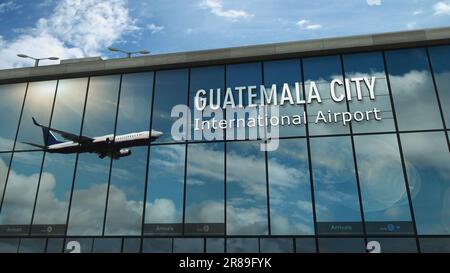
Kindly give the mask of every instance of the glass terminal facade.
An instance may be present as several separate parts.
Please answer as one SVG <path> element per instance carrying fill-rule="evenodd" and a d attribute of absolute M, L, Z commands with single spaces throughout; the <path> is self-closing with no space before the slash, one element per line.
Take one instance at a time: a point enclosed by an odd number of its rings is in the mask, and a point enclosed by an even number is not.
<path fill-rule="evenodd" d="M 450 252 L 450 148 L 449 143 L 450 109 L 450 46 L 424 47 L 240 63 L 107 75 L 25 82 L 0 85 L 0 252 L 70 252 L 69 241 L 79 241 L 82 252 L 262 252 L 365 252 L 368 241 L 379 241 L 382 252 Z M 303 95 L 313 80 L 322 96 L 322 103 L 280 106 L 280 113 L 306 112 L 308 124 L 281 126 L 278 150 L 260 151 L 261 140 L 196 140 L 177 141 L 172 138 L 171 130 L 174 120 L 170 112 L 175 105 L 184 104 L 193 109 L 195 91 L 240 86 L 278 85 L 299 83 Z M 27 143 L 44 144 L 41 129 L 33 124 L 32 117 L 47 126 L 85 136 L 117 135 L 154 129 L 164 134 L 149 145 L 131 148 L 131 155 L 115 160 L 92 153 L 51 154 Z M 331 100 L 327 89 L 332 80 L 376 76 L 375 100 L 347 100 L 337 103 Z M 321 124 L 314 123 L 317 111 L 352 112 L 375 108 L 381 110 L 382 119 L 362 122 Z M 354 97 L 356 85 L 352 84 L 346 87 Z"/>

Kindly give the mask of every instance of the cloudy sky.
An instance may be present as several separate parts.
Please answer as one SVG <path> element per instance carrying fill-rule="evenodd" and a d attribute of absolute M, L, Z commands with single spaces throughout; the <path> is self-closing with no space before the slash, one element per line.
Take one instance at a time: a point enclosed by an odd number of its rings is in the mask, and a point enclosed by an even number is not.
<path fill-rule="evenodd" d="M 108 45 L 131 50 L 149 49 L 153 54 L 216 48 L 350 35 L 448 26 L 450 22 L 450 0 L 348 0 L 342 1 L 320 0 L 315 1 L 295 0 L 178 0 L 172 1 L 158 0 L 37 0 L 0 0 L 0 68 L 29 66 L 32 61 L 16 58 L 16 53 L 24 53 L 39 57 L 51 55 L 67 58 L 101 55 L 106 58 L 120 57 L 106 50 Z"/>

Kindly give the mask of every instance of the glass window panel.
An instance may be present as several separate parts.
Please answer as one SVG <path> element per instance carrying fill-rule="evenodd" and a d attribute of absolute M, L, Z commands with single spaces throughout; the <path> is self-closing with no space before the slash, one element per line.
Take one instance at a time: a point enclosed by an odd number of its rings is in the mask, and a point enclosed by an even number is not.
<path fill-rule="evenodd" d="M 421 133 L 401 134 L 401 139 L 405 162 L 407 169 L 408 181 L 411 193 L 416 223 L 418 234 L 450 234 L 450 157 L 447 140 L 443 132 L 431 132 L 429 133 Z"/>
<path fill-rule="evenodd" d="M 50 119 L 55 93 L 57 81 L 42 81 L 40 82 L 31 82 L 29 85 L 26 97 L 16 144 L 15 149 L 17 150 L 32 149 L 37 149 L 37 147 L 24 143 L 25 142 L 41 145 L 45 145 L 42 129 L 33 124 L 32 117 L 33 117 L 39 122 L 44 125 L 48 125 L 50 123 Z"/>
<path fill-rule="evenodd" d="M 175 70 L 157 71 L 155 78 L 155 90 L 152 119 L 152 129 L 153 129 L 164 133 L 154 142 L 175 142 L 171 134 L 172 123 L 179 118 L 172 118 L 171 115 L 172 108 L 177 105 L 186 105 L 188 96 L 188 69 L 181 69 L 179 70 Z"/>
<path fill-rule="evenodd" d="M 176 253 L 203 253 L 204 251 L 204 239 L 202 238 L 174 238 L 173 247 L 173 252 Z"/>
<path fill-rule="evenodd" d="M 19 253 L 44 253 L 45 251 L 46 239 L 42 238 L 22 238 L 20 242 L 19 251 Z"/>
<path fill-rule="evenodd" d="M 376 52 L 372 53 L 365 53 L 346 55 L 343 58 L 345 74 L 346 79 L 352 79 L 363 78 L 372 79 L 372 77 L 376 77 L 374 89 L 375 100 L 371 100 L 369 90 L 364 81 L 359 85 L 361 89 L 362 100 L 357 100 L 357 83 L 351 80 L 350 88 L 352 100 L 348 103 L 351 112 L 359 111 L 364 112 L 372 110 L 376 108 L 381 111 L 380 115 L 381 121 L 376 120 L 373 114 L 369 115 L 370 121 L 364 120 L 360 122 L 352 122 L 352 128 L 354 133 L 378 132 L 383 131 L 395 131 L 394 121 L 393 116 L 383 59 L 381 52 Z"/>
<path fill-rule="evenodd" d="M 5 239 L 0 239 L 0 253 L 17 253 L 18 249 L 19 241 L 19 239 L 13 238 L 3 238 Z"/>
<path fill-rule="evenodd" d="M 226 173 L 227 177 L 227 235 L 268 235 L 267 200 L 266 192 L 265 153 L 260 150 L 260 142 L 249 142 L 243 141 L 241 142 L 233 142 L 227 143 L 227 169 Z"/>
<path fill-rule="evenodd" d="M 277 150 L 268 152 L 268 165 L 271 221 L 271 235 L 287 235 L 314 234 L 314 228 L 311 197 L 311 187 L 309 175 L 308 153 L 305 139 L 284 139 L 279 141 L 279 145 Z"/>
<path fill-rule="evenodd" d="M 227 253 L 257 253 L 259 252 L 258 239 L 256 238 L 229 238 L 226 240 L 227 248 Z"/>
<path fill-rule="evenodd" d="M 75 164 L 75 155 L 69 154 L 46 153 L 44 161 L 44 165 L 40 181 L 39 192 L 37 198 L 36 207 L 31 230 L 32 235 L 64 235 L 66 230 L 66 225 L 70 194 L 73 180 L 73 175 Z"/>
<path fill-rule="evenodd" d="M 243 93 L 242 105 L 245 107 L 249 104 L 247 89 L 248 86 L 255 86 L 258 88 L 262 83 L 262 64 L 258 62 L 259 63 L 253 63 L 235 64 L 227 65 L 226 76 L 226 83 L 227 87 L 231 88 L 233 93 L 233 97 L 236 105 L 239 105 L 239 92 L 234 90 L 237 87 L 247 87 Z M 233 128 L 227 127 L 226 134 L 226 140 L 237 139 L 238 136 L 245 133 L 245 139 L 249 139 L 249 135 L 255 135 L 259 137 L 259 131 L 257 127 L 239 127 L 233 126 Z M 232 110 L 238 110 L 238 107 L 235 108 L 231 107 L 227 107 L 229 117 L 233 119 L 243 118 L 247 121 L 250 114 L 243 114 L 246 116 L 239 116 L 236 114 L 230 114 Z M 260 99 L 259 92 L 256 92 L 256 96 L 253 103 L 257 103 Z M 251 107 L 247 110 L 254 113 L 255 108 Z"/>
<path fill-rule="evenodd" d="M 123 243 L 122 252 L 125 253 L 140 253 L 141 239 L 139 238 L 124 238 Z"/>
<path fill-rule="evenodd" d="M 0 204 L 2 203 L 3 195 L 4 190 L 7 176 L 8 171 L 12 153 L 0 153 Z"/>
<path fill-rule="evenodd" d="M 74 241 L 75 242 L 79 243 L 80 248 L 79 249 L 80 252 L 78 253 L 90 253 L 92 252 L 93 240 L 92 238 L 66 238 L 65 245 L 64 253 L 70 253 L 75 250 L 74 249 L 68 247 L 70 242 Z M 76 253 L 78 252 L 73 252 Z"/>
<path fill-rule="evenodd" d="M 18 152 L 14 153 L 8 178 L 5 190 L 5 196 L 3 202 L 2 210 L 0 216 L 0 235 L 28 235 L 29 233 L 38 182 L 41 168 L 41 164 L 43 156 L 43 152 Z M 43 175 L 42 179 L 52 179 L 51 177 Z"/>
<path fill-rule="evenodd" d="M 81 122 L 86 95 L 88 80 L 87 78 L 78 78 L 76 79 L 70 79 L 60 80 L 58 85 L 53 113 L 51 122 L 52 128 L 70 132 L 74 134 L 80 134 Z M 96 84 L 93 81 L 92 84 Z"/>
<path fill-rule="evenodd" d="M 117 109 L 117 103 L 120 80 L 120 75 L 112 75 L 108 76 L 91 77 L 88 93 L 82 134 L 88 136 L 92 137 L 96 136 L 109 135 L 114 133 L 115 118 Z"/>
<path fill-rule="evenodd" d="M 144 234 L 153 234 L 157 235 L 170 234 L 181 234 L 182 230 L 183 191 L 184 177 L 185 149 L 185 145 L 176 144 L 178 145 L 159 145 L 151 146 L 150 153 L 148 176 L 147 197 L 145 216 Z"/>
<path fill-rule="evenodd" d="M 93 249 L 93 253 L 119 253 L 121 252 L 122 242 L 122 238 L 98 238 L 94 239 Z"/>
<path fill-rule="evenodd" d="M 410 49 L 391 51 L 386 52 L 386 58 L 392 94 L 396 112 L 399 130 L 414 130 L 437 129 L 443 128 L 442 121 L 439 110 L 425 49 L 420 48 Z"/>
<path fill-rule="evenodd" d="M 190 84 L 189 107 L 191 110 L 191 116 L 203 114 L 199 110 L 196 114 L 195 99 L 197 91 L 201 89 L 205 90 L 209 95 L 210 89 L 214 90 L 214 94 L 216 94 L 218 88 L 221 90 L 221 103 L 224 97 L 225 91 L 225 66 L 214 66 L 210 67 L 206 67 L 192 68 L 190 76 Z M 197 140 L 195 141 L 203 140 L 203 141 L 207 140 L 204 135 L 201 134 L 202 130 L 194 130 L 195 126 L 194 120 L 191 118 L 191 140 Z M 221 107 L 217 112 L 222 113 L 222 117 L 215 117 L 216 120 L 225 118 L 224 112 Z M 221 137 L 216 138 L 215 140 L 224 140 L 223 133 L 224 133 L 222 129 L 218 129 L 221 133 Z M 211 105 L 210 96 L 206 96 L 207 101 L 207 105 Z M 205 121 L 210 120 L 213 118 L 206 116 L 201 120 Z M 213 106 L 218 103 L 215 98 L 212 102 Z M 210 130 L 214 132 L 216 131 Z"/>
<path fill-rule="evenodd" d="M 257 62 L 255 63 L 251 63 L 235 64 L 227 65 L 227 69 L 226 80 L 227 86 L 233 89 L 236 87 L 247 86 L 245 87 L 254 85 L 258 86 L 262 84 L 261 63 Z M 248 104 L 248 97 L 244 95 L 244 99 L 243 104 L 244 106 Z M 238 99 L 238 92 L 234 91 L 234 97 L 237 105 Z"/>
<path fill-rule="evenodd" d="M 105 234 L 112 235 L 141 235 L 142 216 L 147 160 L 148 142 L 144 141 L 130 147 L 126 145 L 120 147 L 131 150 L 131 154 L 118 160 L 113 160 L 110 182 L 109 196 L 106 219 Z M 153 81 L 153 73 L 138 73 L 136 74 L 125 74 L 123 75 L 116 132 L 116 136 L 138 132 L 148 131 L 150 126 L 151 100 Z"/>
<path fill-rule="evenodd" d="M 29 230 L 37 187 L 41 168 L 40 167 L 43 153 L 39 152 L 37 153 L 17 153 L 13 159 L 10 173 L 5 190 L 2 211 L 2 215 L 0 215 L 0 224 L 21 225 L 14 228 L 9 229 L 14 234 L 27 234 Z M 43 146 L 43 137 L 42 130 L 33 124 L 32 117 L 34 117 L 45 124 L 49 124 L 50 115 L 52 108 L 56 86 L 56 81 L 30 82 L 27 94 L 18 135 L 18 141 L 23 142 L 29 142 Z M 23 149 L 29 149 L 35 147 L 24 143 L 16 144 L 16 150 Z M 1 228 L 0 233 L 4 233 L 3 228 Z M 29 194 L 26 198 L 24 192 Z M 22 198 L 24 202 L 19 202 Z"/>
<path fill-rule="evenodd" d="M 280 102 L 284 83 L 288 83 L 292 96 L 295 96 L 295 82 L 299 83 L 300 89 L 300 93 L 302 93 L 301 72 L 300 59 L 293 59 L 291 60 L 264 62 L 264 83 L 267 90 L 271 90 L 272 84 L 277 84 L 278 98 L 278 102 Z M 300 136 L 304 136 L 306 131 L 304 124 L 300 125 L 290 125 L 279 126 L 279 137 Z M 305 109 L 303 105 L 294 104 L 294 105 L 288 103 L 279 106 L 279 116 L 288 116 L 299 115 L 303 117 Z M 303 94 L 301 96 L 303 99 Z"/>
<path fill-rule="evenodd" d="M 113 161 L 113 167 L 111 175 L 111 183 L 109 193 L 109 198 L 106 219 L 105 234 L 110 235 L 141 235 L 143 204 L 147 158 L 147 147 L 133 147 L 131 155 L 117 160 Z"/>
<path fill-rule="evenodd" d="M 420 238 L 420 249 L 422 253 L 450 253 L 450 238 Z"/>
<path fill-rule="evenodd" d="M 317 253 L 316 244 L 315 238 L 297 238 L 295 239 L 296 243 L 296 253 Z"/>
<path fill-rule="evenodd" d="M 78 158 L 72 202 L 70 210 L 70 214 L 68 232 L 69 235 L 98 235 L 102 234 L 104 216 L 105 212 L 107 187 L 111 161 L 110 157 L 91 153 L 81 153 Z M 115 125 L 116 109 L 120 78 L 119 75 L 110 76 L 92 77 L 90 82 L 84 120 L 82 135 L 91 137 L 102 136 L 112 139 Z"/>
<path fill-rule="evenodd" d="M 69 198 L 73 180 L 73 176 L 76 154 L 46 153 L 40 183 L 32 229 L 32 234 L 65 235 Z M 58 85 L 52 119 L 51 123 L 51 127 L 78 135 L 81 128 L 81 122 L 85 99 L 88 79 L 85 78 L 60 80 Z M 55 134 L 61 141 L 69 141 L 64 139 L 59 135 Z"/>
<path fill-rule="evenodd" d="M 170 238 L 144 238 L 143 241 L 143 253 L 172 253 L 172 239 Z"/>
<path fill-rule="evenodd" d="M 154 72 L 147 72 L 145 73 L 124 74 L 123 77 L 120 98 L 118 118 L 116 131 L 118 135 L 132 132 L 149 131 L 153 82 Z"/>
<path fill-rule="evenodd" d="M 414 234 L 414 229 L 411 220 L 410 210 L 399 150 L 396 135 L 379 135 L 355 136 L 355 151 L 357 159 L 359 177 L 364 213 L 366 224 L 366 232 L 369 234 L 390 234 L 394 233 L 409 234 Z"/>
<path fill-rule="evenodd" d="M 319 249 L 320 253 L 366 253 L 364 239 L 360 238 L 319 238 Z"/>
<path fill-rule="evenodd" d="M 224 143 L 208 143 L 204 144 L 188 144 L 187 167 L 186 209 L 185 216 L 185 227 L 184 231 L 185 235 L 193 234 L 216 235 L 223 235 L 225 231 L 224 226 Z"/>
<path fill-rule="evenodd" d="M 321 234 L 357 234 L 362 233 L 361 218 L 357 188 L 351 142 L 350 137 L 328 137 L 326 138 L 315 138 L 311 139 L 311 156 L 314 185 L 318 231 Z"/>
<path fill-rule="evenodd" d="M 64 240 L 63 238 L 49 238 L 47 241 L 46 253 L 62 253 L 63 250 Z"/>
<path fill-rule="evenodd" d="M 367 240 L 368 242 L 372 241 L 376 241 L 380 243 L 381 251 L 381 253 L 417 253 L 417 249 L 416 240 L 415 238 L 368 238 Z"/>
<path fill-rule="evenodd" d="M 105 158 L 100 160 L 96 154 L 80 154 L 78 160 L 72 203 L 70 210 L 70 214 L 68 230 L 68 235 L 102 235 L 103 221 L 105 211 L 107 187 L 110 164 L 110 160 Z"/>
<path fill-rule="evenodd" d="M 260 252 L 263 253 L 293 253 L 293 239 L 291 238 L 261 238 L 260 241 Z"/>
<path fill-rule="evenodd" d="M 224 253 L 225 249 L 224 240 L 223 238 L 206 238 L 206 252 L 209 253 Z"/>
<path fill-rule="evenodd" d="M 431 63 L 433 70 L 437 88 L 447 128 L 450 128 L 450 46 L 440 46 L 438 47 L 430 47 L 429 52 Z"/>
<path fill-rule="evenodd" d="M 0 151 L 9 151 L 13 149 L 14 141 L 17 130 L 20 114 L 22 107 L 25 92 L 26 88 L 26 83 L 20 83 L 18 84 L 0 85 L 0 105 L 1 103 L 0 112 Z"/>
<path fill-rule="evenodd" d="M 346 101 L 336 102 L 332 100 L 330 90 L 330 85 L 333 80 L 336 79 L 343 81 L 341 63 L 339 56 L 328 56 L 324 57 L 305 58 L 303 62 L 305 88 L 305 92 L 308 96 L 312 81 L 314 81 L 320 94 L 323 103 L 319 103 L 315 100 L 312 100 L 312 103 L 307 105 L 309 130 L 310 135 L 324 135 L 349 133 L 349 126 L 343 126 L 341 117 L 339 118 L 337 123 L 327 123 L 321 122 L 315 123 L 317 116 L 320 110 L 327 117 L 329 109 L 332 115 L 338 112 L 346 112 L 347 108 Z M 336 86 L 336 95 L 339 96 L 346 93 L 343 86 Z"/>

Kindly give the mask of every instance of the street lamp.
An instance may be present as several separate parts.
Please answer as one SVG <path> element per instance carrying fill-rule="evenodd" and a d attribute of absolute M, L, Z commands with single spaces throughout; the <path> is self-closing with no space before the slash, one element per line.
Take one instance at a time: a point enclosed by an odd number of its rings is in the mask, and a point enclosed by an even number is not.
<path fill-rule="evenodd" d="M 146 50 L 137 51 L 133 52 L 126 51 L 119 49 L 111 47 L 108 47 L 108 51 L 109 50 L 113 52 L 119 52 L 127 54 L 127 58 L 131 58 L 132 56 L 132 54 L 140 54 L 144 55 L 146 54 L 150 54 L 150 52 Z"/>
<path fill-rule="evenodd" d="M 52 57 L 40 58 L 36 58 L 23 54 L 17 54 L 18 57 L 25 58 L 29 58 L 34 60 L 35 62 L 34 66 L 37 67 L 38 67 L 40 61 L 43 60 L 59 60 L 59 57 Z"/>

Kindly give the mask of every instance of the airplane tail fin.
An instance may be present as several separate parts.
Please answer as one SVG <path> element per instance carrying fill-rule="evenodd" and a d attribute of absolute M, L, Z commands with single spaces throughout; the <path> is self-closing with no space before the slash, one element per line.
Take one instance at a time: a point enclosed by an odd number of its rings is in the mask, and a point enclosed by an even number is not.
<path fill-rule="evenodd" d="M 58 140 L 48 127 L 46 127 L 40 124 L 36 121 L 34 117 L 32 117 L 33 123 L 37 126 L 41 127 L 43 133 L 43 137 L 45 145 L 46 146 L 52 145 L 55 144 L 62 143 L 62 142 Z M 27 144 L 29 144 L 28 142 Z M 34 146 L 36 146 L 35 144 Z"/>

